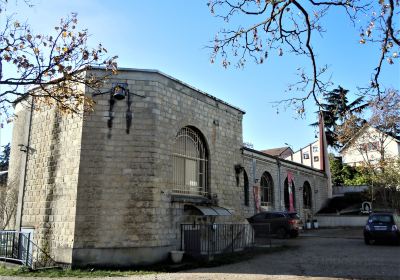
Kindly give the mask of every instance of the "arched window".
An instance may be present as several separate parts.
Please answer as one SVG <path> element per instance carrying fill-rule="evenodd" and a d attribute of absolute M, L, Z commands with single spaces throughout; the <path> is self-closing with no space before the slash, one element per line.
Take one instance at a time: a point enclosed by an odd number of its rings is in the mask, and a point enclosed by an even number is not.
<path fill-rule="evenodd" d="M 296 207 L 295 190 L 295 186 L 293 180 L 290 185 L 290 187 L 288 183 L 288 178 L 286 178 L 284 182 L 284 197 L 285 209 L 289 211 L 290 209 L 290 192 L 292 193 L 293 205 L 294 210 Z"/>
<path fill-rule="evenodd" d="M 245 170 L 243 170 L 243 180 L 244 186 L 243 184 L 244 198 L 244 202 L 245 206 L 249 206 L 249 183 L 247 174 Z"/>
<path fill-rule="evenodd" d="M 311 187 L 308 181 L 305 181 L 303 187 L 303 208 L 306 209 L 312 209 L 312 194 Z"/>
<path fill-rule="evenodd" d="M 208 154 L 204 138 L 197 129 L 190 127 L 183 127 L 178 133 L 176 137 L 173 149 L 173 192 L 178 193 L 198 195 L 205 195 L 208 190 Z"/>
<path fill-rule="evenodd" d="M 273 204 L 273 181 L 272 177 L 269 172 L 264 172 L 261 178 L 260 184 L 261 190 L 261 205 L 264 206 L 272 206 Z"/>

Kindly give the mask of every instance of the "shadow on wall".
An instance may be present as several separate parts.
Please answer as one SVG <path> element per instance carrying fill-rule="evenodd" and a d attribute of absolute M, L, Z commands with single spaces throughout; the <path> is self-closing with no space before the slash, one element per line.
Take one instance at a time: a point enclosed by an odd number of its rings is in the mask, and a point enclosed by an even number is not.
<path fill-rule="evenodd" d="M 46 208 L 44 218 L 45 223 L 42 225 L 43 229 L 43 237 L 41 247 L 48 254 L 51 250 L 51 243 L 50 241 L 53 234 L 52 228 L 48 222 L 51 215 L 53 215 L 54 199 L 54 194 L 56 186 L 55 180 L 60 158 L 60 135 L 61 131 L 60 124 L 60 116 L 58 111 L 56 109 L 52 127 L 51 135 L 50 154 L 49 161 L 47 169 L 48 175 L 47 184 L 50 188 L 46 188 L 46 194 L 45 205 L 42 207 Z"/>

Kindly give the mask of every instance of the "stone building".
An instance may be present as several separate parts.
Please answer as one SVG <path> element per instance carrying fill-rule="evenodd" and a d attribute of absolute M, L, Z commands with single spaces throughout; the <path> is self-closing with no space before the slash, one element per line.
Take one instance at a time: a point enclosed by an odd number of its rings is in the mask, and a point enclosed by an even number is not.
<path fill-rule="evenodd" d="M 82 117 L 61 115 L 55 110 L 35 110 L 34 105 L 24 106 L 24 101 L 17 105 L 15 111 L 17 117 L 14 124 L 9 176 L 19 190 L 18 207 L 14 229 L 31 232 L 35 242 L 50 253 L 59 262 L 70 264 L 74 267 L 98 265 L 127 266 L 154 263 L 165 259 L 171 250 L 180 249 L 180 224 L 213 222 L 230 223 L 244 223 L 246 218 L 263 209 L 284 210 L 287 206 L 287 191 L 289 184 L 295 195 L 295 209 L 304 217 L 317 211 L 328 195 L 326 175 L 318 170 L 271 156 L 243 147 L 242 134 L 243 111 L 161 72 L 150 70 L 120 69 L 119 74 L 113 77 L 104 87 L 105 94 L 92 97 L 96 100 L 95 111 Z M 217 216 L 209 217 L 203 210 L 214 211 Z M 293 183 L 288 183 L 287 176 L 293 178 Z"/>

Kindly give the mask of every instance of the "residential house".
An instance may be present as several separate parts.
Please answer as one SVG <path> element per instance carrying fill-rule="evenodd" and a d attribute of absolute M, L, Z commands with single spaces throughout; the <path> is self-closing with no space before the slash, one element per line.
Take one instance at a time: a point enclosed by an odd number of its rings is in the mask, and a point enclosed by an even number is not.
<path fill-rule="evenodd" d="M 321 163 L 322 163 L 321 156 L 321 149 L 320 140 L 318 139 L 318 140 L 313 142 L 302 148 L 285 157 L 286 160 L 288 160 L 302 164 L 313 168 L 321 170 L 323 169 Z"/>
<path fill-rule="evenodd" d="M 340 152 L 342 159 L 342 163 L 354 166 L 362 165 L 364 163 L 375 163 L 381 159 L 382 155 L 386 158 L 400 157 L 400 138 L 389 134 L 366 124 L 359 132 L 354 135 L 345 145 Z"/>

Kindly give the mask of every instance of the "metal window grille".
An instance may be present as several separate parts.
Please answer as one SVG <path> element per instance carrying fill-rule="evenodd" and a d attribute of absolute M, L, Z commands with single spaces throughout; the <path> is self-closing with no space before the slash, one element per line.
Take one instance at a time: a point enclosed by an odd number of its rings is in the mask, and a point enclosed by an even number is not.
<path fill-rule="evenodd" d="M 195 195 L 203 195 L 207 194 L 208 161 L 206 147 L 204 142 L 198 132 L 188 127 L 184 127 L 179 132 L 175 140 L 173 151 L 173 192 L 177 193 Z"/>
<path fill-rule="evenodd" d="M 272 206 L 273 204 L 273 181 L 271 176 L 268 172 L 264 172 L 261 178 L 260 184 L 261 188 L 261 205 L 264 206 Z"/>

